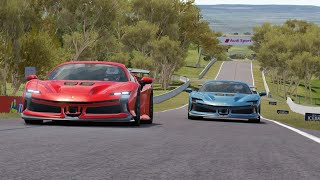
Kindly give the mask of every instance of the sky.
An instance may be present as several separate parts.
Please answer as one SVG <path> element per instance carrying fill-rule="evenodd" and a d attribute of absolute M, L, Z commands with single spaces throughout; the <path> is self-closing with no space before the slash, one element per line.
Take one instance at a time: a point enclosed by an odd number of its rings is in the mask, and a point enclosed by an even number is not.
<path fill-rule="evenodd" d="M 195 0 L 197 5 L 206 5 L 225 4 L 244 4 L 261 5 L 269 4 L 286 5 L 311 5 L 320 6 L 320 0 Z"/>

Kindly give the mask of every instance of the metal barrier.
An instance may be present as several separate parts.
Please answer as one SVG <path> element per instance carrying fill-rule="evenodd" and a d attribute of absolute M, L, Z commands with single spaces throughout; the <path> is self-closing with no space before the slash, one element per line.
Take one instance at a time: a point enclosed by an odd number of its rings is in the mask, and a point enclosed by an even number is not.
<path fill-rule="evenodd" d="M 187 88 L 190 84 L 190 80 L 186 77 L 180 76 L 179 79 L 180 81 L 184 82 L 184 84 L 173 90 L 163 94 L 156 96 L 153 97 L 153 100 L 154 104 L 158 104 L 171 98 L 177 95 Z"/>
<path fill-rule="evenodd" d="M 320 107 L 315 107 L 305 106 L 297 104 L 294 103 L 290 97 L 287 98 L 287 103 L 292 111 L 296 112 L 297 113 L 305 115 L 303 114 L 307 113 L 319 113 L 320 111 Z"/>
<path fill-rule="evenodd" d="M 262 76 L 264 84 L 264 85 L 267 95 L 268 98 L 272 98 L 271 97 L 270 91 L 267 83 L 266 81 L 265 72 L 263 69 L 262 74 Z"/>
<path fill-rule="evenodd" d="M 216 58 L 213 58 L 207 65 L 199 75 L 199 78 L 197 79 L 202 79 L 207 72 L 210 68 L 217 60 Z"/>

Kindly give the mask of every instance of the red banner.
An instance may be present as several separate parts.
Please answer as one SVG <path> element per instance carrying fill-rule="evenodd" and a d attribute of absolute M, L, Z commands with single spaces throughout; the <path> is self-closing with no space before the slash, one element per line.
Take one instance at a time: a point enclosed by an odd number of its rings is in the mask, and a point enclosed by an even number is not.
<path fill-rule="evenodd" d="M 22 111 L 23 107 L 23 98 L 18 96 L 0 96 L 0 113 L 10 113 L 8 112 L 14 113 L 18 113 Z"/>

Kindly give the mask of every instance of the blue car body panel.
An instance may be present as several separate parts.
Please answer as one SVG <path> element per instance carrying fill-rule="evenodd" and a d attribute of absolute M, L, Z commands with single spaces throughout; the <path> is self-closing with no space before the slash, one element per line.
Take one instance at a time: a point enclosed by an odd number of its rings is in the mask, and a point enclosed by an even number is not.
<path fill-rule="evenodd" d="M 200 92 L 194 91 L 190 93 L 189 100 L 188 115 L 192 117 L 204 117 L 216 119 L 260 119 L 260 107 L 261 99 L 260 95 L 253 92 L 252 94 L 229 93 L 219 92 Z M 223 81 L 219 80 L 218 82 L 240 82 L 238 81 Z M 215 80 L 211 80 L 206 82 L 217 81 Z M 244 83 L 243 81 L 239 83 Z"/>

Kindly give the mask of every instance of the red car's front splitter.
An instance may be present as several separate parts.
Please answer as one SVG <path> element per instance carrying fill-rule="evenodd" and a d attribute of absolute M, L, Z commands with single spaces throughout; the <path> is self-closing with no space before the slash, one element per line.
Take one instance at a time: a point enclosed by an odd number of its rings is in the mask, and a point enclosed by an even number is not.
<path fill-rule="evenodd" d="M 61 113 L 48 113 L 34 112 L 29 110 L 25 110 L 21 115 L 22 119 L 29 120 L 46 120 L 75 121 L 84 121 L 103 122 L 134 122 L 133 117 L 132 115 L 128 113 L 108 114 L 82 114 L 78 117 L 75 117 L 67 116 Z"/>

